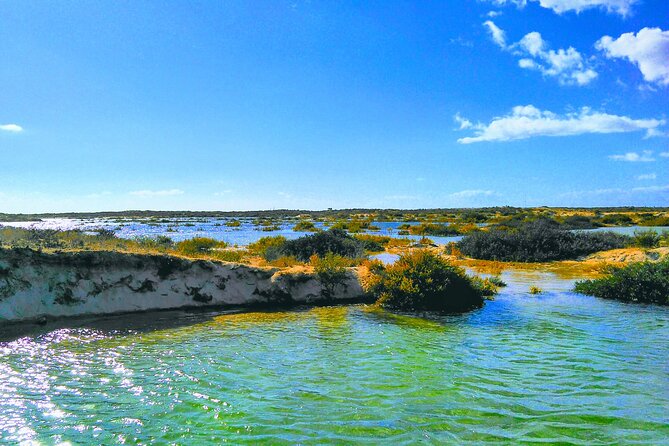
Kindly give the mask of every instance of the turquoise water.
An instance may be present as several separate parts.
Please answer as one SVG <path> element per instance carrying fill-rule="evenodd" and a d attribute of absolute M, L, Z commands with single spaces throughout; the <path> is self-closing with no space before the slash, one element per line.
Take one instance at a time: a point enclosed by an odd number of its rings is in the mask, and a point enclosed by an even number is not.
<path fill-rule="evenodd" d="M 0 418 L 0 443 L 55 444 L 62 442 L 77 444 L 259 444 L 486 444 L 551 443 L 588 445 L 631 444 L 667 444 L 669 429 L 669 308 L 603 301 L 569 292 L 572 282 L 543 272 L 506 272 L 503 277 L 510 287 L 480 310 L 457 316 L 426 315 L 422 318 L 379 312 L 362 305 L 279 312 L 237 314 L 174 312 L 73 320 L 17 333 L 0 330 Z M 537 284 L 547 292 L 534 298 L 526 293 L 530 284 Z"/>

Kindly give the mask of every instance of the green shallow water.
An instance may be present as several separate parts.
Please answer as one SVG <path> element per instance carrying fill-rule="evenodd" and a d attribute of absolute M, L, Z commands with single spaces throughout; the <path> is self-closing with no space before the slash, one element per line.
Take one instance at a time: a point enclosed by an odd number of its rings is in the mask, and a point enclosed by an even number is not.
<path fill-rule="evenodd" d="M 4 334 L 6 340 L 0 343 L 0 442 L 7 444 L 109 444 L 122 443 L 189 444 L 324 444 L 376 443 L 401 444 L 487 444 L 550 443 L 591 445 L 610 444 L 669 444 L 669 309 L 609 302 L 567 292 L 572 283 L 546 274 L 505 275 L 510 287 L 483 308 L 466 315 L 418 318 L 375 312 L 364 306 L 307 309 L 289 312 L 236 314 L 168 312 L 73 321 L 19 336 Z M 534 298 L 524 293 L 529 283 L 538 283 L 549 292 Z"/>

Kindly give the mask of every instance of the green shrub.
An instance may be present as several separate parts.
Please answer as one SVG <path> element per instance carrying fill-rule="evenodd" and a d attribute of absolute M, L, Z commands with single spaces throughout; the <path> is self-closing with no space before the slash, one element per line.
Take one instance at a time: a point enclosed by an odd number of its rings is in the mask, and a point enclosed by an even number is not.
<path fill-rule="evenodd" d="M 226 243 L 211 238 L 203 237 L 195 237 L 195 238 L 184 240 L 176 244 L 176 251 L 185 255 L 194 255 L 208 253 L 213 249 L 217 247 L 221 248 L 226 246 Z"/>
<path fill-rule="evenodd" d="M 624 226 L 628 225 L 632 225 L 634 222 L 632 218 L 628 215 L 624 214 L 609 214 L 601 217 L 601 223 L 608 225 Z"/>
<path fill-rule="evenodd" d="M 243 259 L 244 255 L 244 251 L 236 250 L 219 250 L 211 253 L 211 256 L 218 260 L 230 262 L 239 262 Z"/>
<path fill-rule="evenodd" d="M 623 267 L 610 267 L 605 277 L 597 279 L 580 281 L 575 284 L 575 291 L 581 293 L 603 298 L 630 302 L 651 303 L 665 305 L 669 305 L 669 258 L 659 262 L 645 262 L 633 263 Z"/>
<path fill-rule="evenodd" d="M 318 230 L 314 224 L 313 222 L 305 220 L 301 220 L 293 227 L 293 231 L 300 232 L 314 232 Z"/>
<path fill-rule="evenodd" d="M 169 237 L 160 235 L 154 238 L 152 237 L 140 237 L 135 239 L 136 242 L 145 249 L 152 250 L 164 251 L 173 248 L 175 244 L 173 240 Z"/>
<path fill-rule="evenodd" d="M 364 254 L 364 250 L 363 243 L 349 235 L 344 231 L 340 229 L 331 229 L 327 231 L 318 232 L 314 234 L 301 237 L 297 239 L 287 241 L 280 246 L 265 251 L 265 258 L 268 260 L 273 260 L 279 257 L 286 256 L 292 256 L 302 261 L 308 261 L 314 255 L 322 257 L 329 253 L 351 258 L 361 258 Z"/>
<path fill-rule="evenodd" d="M 347 267 L 350 266 L 351 260 L 336 254 L 328 253 L 323 257 L 314 255 L 310 258 L 310 262 L 313 267 L 316 274 L 324 289 L 324 294 L 328 299 L 333 297 L 337 287 L 343 284 L 347 277 Z"/>
<path fill-rule="evenodd" d="M 391 242 L 392 238 L 388 236 L 375 235 L 369 234 L 359 234 L 354 236 L 354 238 L 362 242 L 364 247 L 365 251 L 372 252 L 379 252 L 384 251 L 386 246 Z"/>
<path fill-rule="evenodd" d="M 492 276 L 487 279 L 495 286 L 498 287 L 505 287 L 508 285 L 498 276 Z"/>
<path fill-rule="evenodd" d="M 603 226 L 601 223 L 597 222 L 590 217 L 581 215 L 574 215 L 567 217 L 563 220 L 562 225 L 564 229 L 591 229 Z"/>
<path fill-rule="evenodd" d="M 481 285 L 466 275 L 464 270 L 449 263 L 443 259 L 426 251 L 414 251 L 399 258 L 397 262 L 386 267 L 375 265 L 375 274 L 369 286 L 369 292 L 377 297 L 377 303 L 384 308 L 414 311 L 421 310 L 453 312 L 461 312 L 482 306 L 486 292 Z"/>
<path fill-rule="evenodd" d="M 226 223 L 223 224 L 228 227 L 239 227 L 242 225 L 241 221 L 237 220 L 238 219 L 235 219 L 224 222 Z"/>
<path fill-rule="evenodd" d="M 629 242 L 629 237 L 609 232 L 572 232 L 561 228 L 556 221 L 545 219 L 541 219 L 531 222 L 525 223 L 515 230 L 507 230 L 493 229 L 466 235 L 457 245 L 459 249 L 464 255 L 479 259 L 503 261 L 532 262 L 573 259 L 595 252 L 625 247 Z"/>
<path fill-rule="evenodd" d="M 247 248 L 251 253 L 259 255 L 265 257 L 268 250 L 275 249 L 281 247 L 288 240 L 282 236 L 269 236 L 267 237 L 263 237 L 253 243 L 249 244 Z"/>
<path fill-rule="evenodd" d="M 456 228 L 452 226 L 442 224 L 432 223 L 422 223 L 417 225 L 409 226 L 408 230 L 411 235 L 420 235 L 443 236 L 453 236 L 460 235 L 460 231 Z"/>
<path fill-rule="evenodd" d="M 635 246 L 643 248 L 655 248 L 659 246 L 661 239 L 661 235 L 652 230 L 643 230 L 641 231 L 635 231 L 634 236 L 632 242 Z"/>
<path fill-rule="evenodd" d="M 645 226 L 669 226 L 669 216 L 655 216 L 653 217 L 649 217 L 640 222 L 640 225 Z"/>

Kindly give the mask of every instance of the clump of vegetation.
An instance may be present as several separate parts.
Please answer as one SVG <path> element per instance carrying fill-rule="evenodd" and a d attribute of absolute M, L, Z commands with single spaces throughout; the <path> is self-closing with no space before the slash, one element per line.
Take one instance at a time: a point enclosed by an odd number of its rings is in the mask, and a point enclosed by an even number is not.
<path fill-rule="evenodd" d="M 383 251 L 387 248 L 400 247 L 405 247 L 411 245 L 411 240 L 404 238 L 396 238 L 387 236 L 372 234 L 357 234 L 353 237 L 362 242 L 366 251 L 371 252 L 379 252 Z"/>
<path fill-rule="evenodd" d="M 243 250 L 226 250 L 227 244 L 221 241 L 204 237 L 198 237 L 176 243 L 170 238 L 166 236 L 148 237 L 141 237 L 133 239 L 125 239 L 116 237 L 113 231 L 103 230 L 94 235 L 82 231 L 74 230 L 63 231 L 23 229 L 17 228 L 2 228 L 0 232 L 0 247 L 21 248 L 27 248 L 35 250 L 111 251 L 147 254 L 165 254 L 237 262 L 246 262 L 248 252 Z"/>
<path fill-rule="evenodd" d="M 247 249 L 252 253 L 258 255 L 262 257 L 267 257 L 267 251 L 270 250 L 271 251 L 279 248 L 283 246 L 287 240 L 284 236 L 269 236 L 267 237 L 263 237 L 255 242 L 248 245 Z"/>
<path fill-rule="evenodd" d="M 652 230 L 643 230 L 641 231 L 635 231 L 632 243 L 635 246 L 643 248 L 655 248 L 659 246 L 661 241 L 662 237 L 661 235 Z"/>
<path fill-rule="evenodd" d="M 242 225 L 241 221 L 240 221 L 236 219 L 231 219 L 233 220 L 226 221 L 224 224 L 225 226 L 230 227 L 236 228 L 241 226 Z"/>
<path fill-rule="evenodd" d="M 371 269 L 372 278 L 368 284 L 369 293 L 377 297 L 377 304 L 383 308 L 413 311 L 421 310 L 451 312 L 461 312 L 482 306 L 485 295 L 490 293 L 478 282 L 473 280 L 465 274 L 464 270 L 427 251 L 418 250 L 401 256 L 399 260 L 390 266 L 385 266 L 379 263 L 374 263 Z"/>
<path fill-rule="evenodd" d="M 488 260 L 527 262 L 537 262 L 572 259 L 600 251 L 625 247 L 629 242 L 629 237 L 609 232 L 573 232 L 560 228 L 559 223 L 544 218 L 525 224 L 514 230 L 506 230 L 494 229 L 484 232 L 473 233 L 466 236 L 458 243 L 458 247 L 464 255 L 474 258 Z"/>
<path fill-rule="evenodd" d="M 645 226 L 669 226 L 669 216 L 654 215 L 644 218 L 640 223 L 640 225 Z"/>
<path fill-rule="evenodd" d="M 593 218 L 588 216 L 582 215 L 571 215 L 573 216 L 566 217 L 561 223 L 564 229 L 570 229 L 574 230 L 579 229 L 591 229 L 603 226 L 598 222 Z"/>
<path fill-rule="evenodd" d="M 530 286 L 529 291 L 530 294 L 535 295 L 543 293 L 543 290 L 540 288 L 536 286 Z"/>
<path fill-rule="evenodd" d="M 329 298 L 334 296 L 336 289 L 344 283 L 347 277 L 347 267 L 351 266 L 351 259 L 329 252 L 323 258 L 316 255 L 311 256 L 310 263 L 313 267 L 317 277 L 323 286 L 325 297 Z"/>
<path fill-rule="evenodd" d="M 669 258 L 659 262 L 643 262 L 635 263 L 622 267 L 610 267 L 606 272 L 606 276 L 598 279 L 580 281 L 575 284 L 575 291 L 581 293 L 607 299 L 611 299 L 629 302 L 650 303 L 664 305 L 669 305 Z"/>
<path fill-rule="evenodd" d="M 334 223 L 329 229 L 338 229 L 346 231 L 352 233 L 359 233 L 365 230 L 376 231 L 380 230 L 379 227 L 372 224 L 372 220 L 368 219 L 364 220 L 341 220 Z"/>
<path fill-rule="evenodd" d="M 364 246 L 362 242 L 354 238 L 341 229 L 329 229 L 331 230 L 319 232 L 292 240 L 286 241 L 280 245 L 274 246 L 265 250 L 264 256 L 266 260 L 271 261 L 283 256 L 292 256 L 303 262 L 309 261 L 312 255 L 316 255 L 320 257 L 324 257 L 329 253 L 351 258 L 361 258 L 364 254 Z"/>
<path fill-rule="evenodd" d="M 500 276 L 492 276 L 488 278 L 488 281 L 497 287 L 506 287 L 507 285 L 507 283 L 502 280 Z"/>
<path fill-rule="evenodd" d="M 195 238 L 184 240 L 176 244 L 176 251 L 184 255 L 189 256 L 211 252 L 215 248 L 224 248 L 228 245 L 226 243 L 212 238 L 204 237 L 195 237 Z"/>
<path fill-rule="evenodd" d="M 315 232 L 319 230 L 316 227 L 313 222 L 306 220 L 301 220 L 293 227 L 293 231 L 300 232 Z"/>
<path fill-rule="evenodd" d="M 439 236 L 452 236 L 461 235 L 460 231 L 456 228 L 452 226 L 442 224 L 434 223 L 421 223 L 417 225 L 411 225 L 407 227 L 409 234 L 414 235 L 419 235 L 426 236 L 424 235 Z"/>
<path fill-rule="evenodd" d="M 617 213 L 618 214 L 609 214 L 602 216 L 600 222 L 606 225 L 623 226 L 628 226 L 634 224 L 634 221 L 630 215 Z"/>

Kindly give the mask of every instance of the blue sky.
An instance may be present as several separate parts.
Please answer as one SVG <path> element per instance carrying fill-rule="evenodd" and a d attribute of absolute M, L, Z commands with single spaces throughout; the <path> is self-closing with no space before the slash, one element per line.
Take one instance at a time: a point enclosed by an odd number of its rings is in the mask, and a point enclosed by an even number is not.
<path fill-rule="evenodd" d="M 395 207 L 404 208 L 510 205 L 526 206 L 669 205 L 669 3 L 665 0 L 467 0 L 446 2 L 332 1 L 127 1 L 107 2 L 6 0 L 0 3 L 0 212 L 25 212 L 151 209 L 234 210 L 285 208 Z"/>

